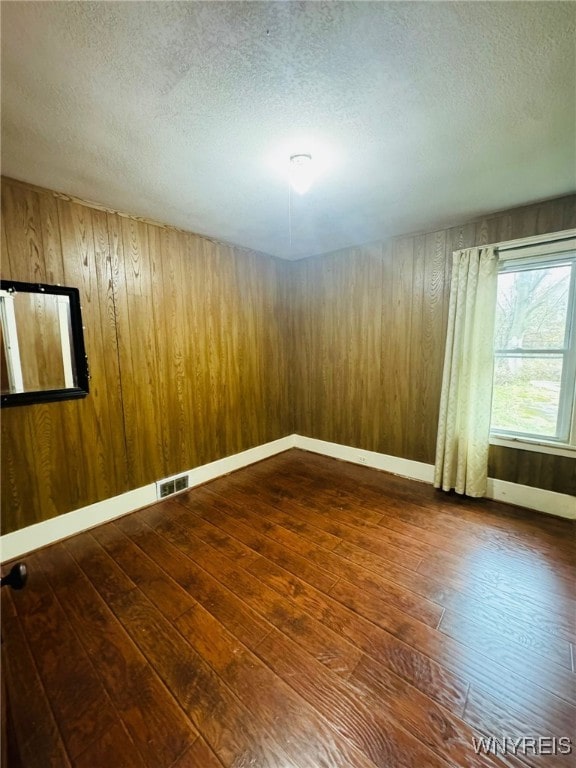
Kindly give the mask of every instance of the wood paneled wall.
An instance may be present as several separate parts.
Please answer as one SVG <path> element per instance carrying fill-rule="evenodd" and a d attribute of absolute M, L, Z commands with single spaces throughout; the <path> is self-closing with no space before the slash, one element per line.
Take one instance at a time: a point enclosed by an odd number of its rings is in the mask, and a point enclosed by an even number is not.
<path fill-rule="evenodd" d="M 450 282 L 451 254 L 456 249 L 576 227 L 576 194 L 558 200 L 516 209 L 441 231 L 398 238 L 392 241 L 301 260 L 293 265 L 294 349 L 291 363 L 295 373 L 293 389 L 296 431 L 303 435 L 429 463 L 434 461 Z M 496 478 L 576 495 L 576 460 L 569 458 L 492 446 L 490 454 L 490 475 Z"/>
<path fill-rule="evenodd" d="M 451 252 L 457 248 L 576 227 L 576 196 L 519 209 L 441 231 L 402 238 L 291 263 L 209 241 L 198 236 L 92 207 L 45 190 L 4 178 L 2 185 L 2 278 L 70 285 L 80 288 L 86 344 L 92 378 L 88 398 L 2 410 L 2 533 L 12 531 L 293 432 L 429 463 L 433 462 L 445 335 Z M 568 493 L 576 493 L 576 462 L 572 459 L 502 448 L 491 448 L 490 473 L 493 477 Z"/>
<path fill-rule="evenodd" d="M 69 285 L 80 288 L 86 347 L 91 371 L 90 394 L 86 399 L 2 409 L 2 533 L 6 533 L 288 434 L 293 430 L 283 340 L 288 320 L 288 298 L 278 274 L 286 267 L 270 257 L 217 244 L 197 236 L 80 204 L 49 192 L 7 179 L 2 183 L 2 278 Z"/>

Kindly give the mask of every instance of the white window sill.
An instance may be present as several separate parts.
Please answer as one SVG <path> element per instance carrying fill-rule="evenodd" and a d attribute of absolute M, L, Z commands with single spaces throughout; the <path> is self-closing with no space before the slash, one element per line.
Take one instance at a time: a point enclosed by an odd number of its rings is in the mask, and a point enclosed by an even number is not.
<path fill-rule="evenodd" d="M 551 454 L 573 458 L 576 458 L 576 446 L 572 446 L 565 444 L 558 444 L 543 442 L 521 438 L 499 437 L 495 435 L 490 435 L 490 445 L 494 445 L 541 453 Z"/>

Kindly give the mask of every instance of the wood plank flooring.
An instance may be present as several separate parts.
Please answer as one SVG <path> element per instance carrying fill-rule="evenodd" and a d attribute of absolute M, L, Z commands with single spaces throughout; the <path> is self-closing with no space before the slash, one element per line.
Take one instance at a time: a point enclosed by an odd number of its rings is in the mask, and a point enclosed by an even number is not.
<path fill-rule="evenodd" d="M 13 730 L 24 768 L 375 768 L 418 767 L 575 765 L 576 745 L 570 754 L 536 755 L 537 750 L 564 752 L 576 724 L 574 524 L 489 501 L 472 502 L 434 492 L 429 486 L 301 451 L 292 450 L 28 556 L 29 583 L 21 593 L 2 589 L 3 663 Z M 480 737 L 534 739 L 502 754 L 477 752 Z"/>

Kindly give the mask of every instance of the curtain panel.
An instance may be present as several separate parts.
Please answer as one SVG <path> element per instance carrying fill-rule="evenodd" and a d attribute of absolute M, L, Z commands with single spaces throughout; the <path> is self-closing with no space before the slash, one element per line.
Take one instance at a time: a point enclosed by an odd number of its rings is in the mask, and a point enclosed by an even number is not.
<path fill-rule="evenodd" d="M 498 257 L 494 247 L 475 247 L 454 252 L 450 294 L 448 324 L 435 463 L 434 486 L 447 491 L 454 489 L 457 493 L 475 497 L 485 496 L 486 491 L 494 359 L 493 351 L 498 267 Z"/>

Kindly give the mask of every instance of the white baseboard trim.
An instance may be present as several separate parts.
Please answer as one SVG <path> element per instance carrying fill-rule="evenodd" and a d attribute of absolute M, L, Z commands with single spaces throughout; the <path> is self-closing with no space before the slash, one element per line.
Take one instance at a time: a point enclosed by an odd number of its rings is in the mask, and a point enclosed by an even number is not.
<path fill-rule="evenodd" d="M 89 529 L 132 511 L 156 502 L 156 485 L 153 483 L 122 494 L 49 519 L 0 536 L 0 551 L 2 561 L 10 560 L 52 543 Z"/>
<path fill-rule="evenodd" d="M 361 465 L 382 470 L 408 478 L 423 481 L 429 483 L 433 483 L 433 466 L 429 464 L 397 457 L 376 452 L 352 447 L 307 437 L 296 435 L 296 443 L 295 447 Z"/>
<path fill-rule="evenodd" d="M 7 561 L 104 523 L 156 502 L 157 498 L 156 483 L 152 483 L 122 494 L 55 517 L 13 532 L 0 536 L 0 560 Z M 231 472 L 282 452 L 295 446 L 295 435 L 290 435 L 181 473 L 175 476 L 188 475 L 189 487 L 194 487 Z"/>
<path fill-rule="evenodd" d="M 411 479 L 432 483 L 434 472 L 433 465 L 307 437 L 295 435 L 295 447 L 353 463 L 382 470 Z M 569 519 L 576 520 L 576 498 L 569 495 L 495 479 L 489 477 L 486 497 L 541 512 Z"/>
<path fill-rule="evenodd" d="M 357 464 L 370 467 L 431 484 L 433 480 L 433 465 L 293 434 L 178 474 L 173 477 L 188 475 L 188 487 L 194 487 L 294 447 Z M 104 523 L 156 502 L 157 498 L 156 483 L 150 484 L 7 534 L 0 536 L 0 560 L 7 561 Z M 488 498 L 565 518 L 576 520 L 576 499 L 571 496 L 541 489 L 489 478 L 488 483 Z"/>
<path fill-rule="evenodd" d="M 492 499 L 508 503 L 571 520 L 576 520 L 576 498 L 570 495 L 519 484 L 492 478 L 488 478 L 487 496 Z"/>

